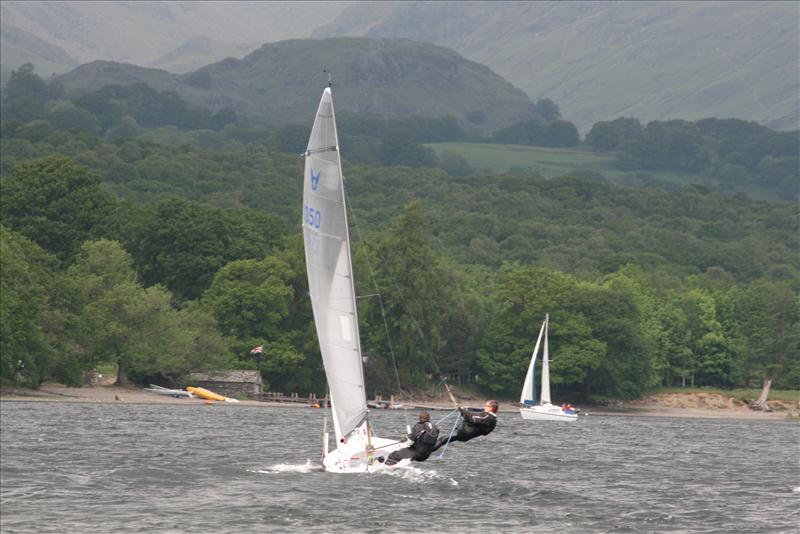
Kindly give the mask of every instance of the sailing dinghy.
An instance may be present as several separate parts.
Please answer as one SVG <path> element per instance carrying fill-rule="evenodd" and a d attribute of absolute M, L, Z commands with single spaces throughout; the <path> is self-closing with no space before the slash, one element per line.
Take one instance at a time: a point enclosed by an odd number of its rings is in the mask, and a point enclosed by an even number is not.
<path fill-rule="evenodd" d="M 547 315 L 542 325 L 530 362 L 522 390 L 520 401 L 521 406 L 520 412 L 523 419 L 532 420 L 563 421 L 577 421 L 577 413 L 572 409 L 566 410 L 551 403 L 549 375 L 549 362 L 548 339 L 549 315 Z M 541 392 L 540 402 L 536 404 L 535 365 L 542 337 L 544 337 L 544 341 L 542 361 Z"/>
<path fill-rule="evenodd" d="M 143 388 L 144 390 L 153 392 L 162 395 L 176 397 L 183 397 L 192 398 L 195 396 L 190 392 L 185 390 L 177 389 L 171 389 L 156 385 L 150 384 L 150 388 Z"/>
<path fill-rule="evenodd" d="M 380 438 L 373 435 L 366 399 L 345 199 L 331 88 L 327 87 L 323 92 L 305 154 L 305 163 L 302 223 L 309 290 L 317 334 L 330 393 L 336 448 L 329 451 L 328 429 L 324 430 L 322 463 L 325 471 L 341 473 L 373 472 L 385 468 L 382 459 L 405 445 L 393 439 Z"/>

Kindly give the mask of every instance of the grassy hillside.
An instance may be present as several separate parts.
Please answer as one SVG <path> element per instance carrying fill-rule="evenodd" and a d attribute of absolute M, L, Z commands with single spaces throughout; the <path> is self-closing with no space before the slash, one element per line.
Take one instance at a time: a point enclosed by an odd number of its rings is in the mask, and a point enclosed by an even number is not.
<path fill-rule="evenodd" d="M 586 171 L 605 172 L 613 170 L 613 156 L 594 153 L 589 149 L 548 148 L 519 145 L 466 143 L 434 143 L 425 145 L 436 151 L 441 156 L 444 151 L 451 151 L 463 156 L 474 169 L 496 172 L 503 172 L 513 169 L 518 169 L 536 172 L 546 178 L 563 175 L 575 170 Z"/>
<path fill-rule="evenodd" d="M 616 167 L 613 155 L 596 153 L 586 148 L 548 148 L 518 145 L 463 143 L 435 143 L 425 145 L 435 150 L 440 157 L 445 151 L 451 151 L 465 158 L 474 169 L 492 172 L 503 172 L 514 170 L 537 173 L 545 178 L 572 175 L 591 176 L 591 173 L 600 173 L 610 181 L 619 185 L 636 186 L 657 186 L 669 188 L 691 185 L 701 185 L 716 190 L 720 184 L 715 178 L 702 175 L 661 171 L 622 171 Z M 775 191 L 754 190 L 750 192 L 754 198 L 764 200 L 778 200 Z"/>
<path fill-rule="evenodd" d="M 478 62 L 484 63 L 535 99 L 549 98 L 558 103 L 565 117 L 585 131 L 596 122 L 627 115 L 645 120 L 676 118 L 733 117 L 757 121 L 777 129 L 797 128 L 798 116 L 798 10 L 796 2 L 391 2 L 372 2 L 353 5 L 318 34 L 332 36 L 403 37 L 449 47 Z"/>
<path fill-rule="evenodd" d="M 528 96 L 482 65 L 465 59 L 453 51 L 441 47 L 404 40 L 339 38 L 323 40 L 295 40 L 266 45 L 240 60 L 230 58 L 184 75 L 176 75 L 165 71 L 109 62 L 92 62 L 60 77 L 68 93 L 80 92 L 112 83 L 130 83 L 139 79 L 157 89 L 177 91 L 189 101 L 215 109 L 230 107 L 248 116 L 267 116 L 283 121 L 310 122 L 327 79 L 324 70 L 330 70 L 334 76 L 337 109 L 386 116 L 433 116 L 452 115 L 466 122 L 468 116 L 486 118 L 473 126 L 484 133 L 534 116 L 534 107 Z"/>

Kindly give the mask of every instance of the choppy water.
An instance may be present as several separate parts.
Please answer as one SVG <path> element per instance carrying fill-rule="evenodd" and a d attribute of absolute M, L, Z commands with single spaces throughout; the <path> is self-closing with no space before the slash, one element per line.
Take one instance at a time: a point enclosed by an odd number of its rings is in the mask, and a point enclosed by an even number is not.
<path fill-rule="evenodd" d="M 3 532 L 403 532 L 797 532 L 800 528 L 800 424 L 788 422 L 589 416 L 573 424 L 522 421 L 517 413 L 503 413 L 493 435 L 449 447 L 444 461 L 420 463 L 415 468 L 371 475 L 332 475 L 312 469 L 321 447 L 322 411 L 313 409 L 184 404 L 171 405 L 111 405 L 35 402 L 3 402 L 0 406 L 0 527 Z M 378 412 L 375 426 L 387 437 L 398 435 L 413 418 L 412 413 Z"/>

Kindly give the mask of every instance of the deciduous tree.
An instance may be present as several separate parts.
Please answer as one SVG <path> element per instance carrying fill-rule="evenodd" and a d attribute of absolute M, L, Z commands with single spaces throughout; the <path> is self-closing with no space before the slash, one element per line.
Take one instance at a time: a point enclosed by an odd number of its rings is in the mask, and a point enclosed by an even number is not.
<path fill-rule="evenodd" d="M 85 240 L 105 235 L 111 218 L 116 208 L 116 200 L 102 188 L 100 178 L 84 166 L 78 165 L 65 157 L 46 157 L 19 164 L 10 175 L 3 175 L 0 184 L 0 207 L 4 224 L 28 237 L 63 260 L 69 260 Z"/>

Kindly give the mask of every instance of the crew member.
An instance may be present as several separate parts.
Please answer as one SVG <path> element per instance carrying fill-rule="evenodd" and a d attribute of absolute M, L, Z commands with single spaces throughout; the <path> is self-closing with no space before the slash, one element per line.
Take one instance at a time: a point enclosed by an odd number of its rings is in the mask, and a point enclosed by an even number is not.
<path fill-rule="evenodd" d="M 426 411 L 421 411 L 418 417 L 418 421 L 414 426 L 409 434 L 402 439 L 402 441 L 411 440 L 413 443 L 408 447 L 397 450 L 391 453 L 385 461 L 386 466 L 391 466 L 405 458 L 409 458 L 413 461 L 421 462 L 428 458 L 436 445 L 439 434 L 439 430 L 435 424 L 430 421 L 430 414 Z"/>
<path fill-rule="evenodd" d="M 444 445 L 453 441 L 460 441 L 465 442 L 478 436 L 487 435 L 493 431 L 496 425 L 497 421 L 496 413 L 499 406 L 498 401 L 494 400 L 487 400 L 484 406 L 484 412 L 473 412 L 458 405 L 458 407 L 464 420 L 456 432 L 448 438 L 444 436 L 439 438 L 433 450 L 437 450 Z"/>

